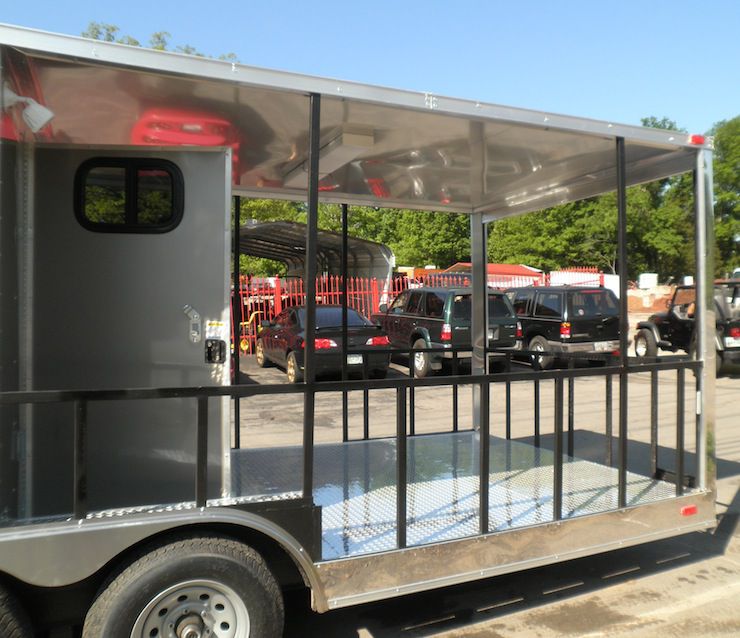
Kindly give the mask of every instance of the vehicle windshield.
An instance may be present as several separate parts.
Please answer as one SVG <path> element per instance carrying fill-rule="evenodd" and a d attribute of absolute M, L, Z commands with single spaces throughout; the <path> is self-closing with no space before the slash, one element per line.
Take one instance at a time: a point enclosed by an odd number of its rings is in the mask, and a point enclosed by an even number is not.
<path fill-rule="evenodd" d="M 489 318 L 510 317 L 514 317 L 514 311 L 510 301 L 505 295 L 489 295 L 488 300 L 488 308 Z M 470 321 L 471 317 L 471 294 L 461 294 L 455 296 L 453 300 L 452 313 L 452 318 L 457 320 L 466 321 Z"/>
<path fill-rule="evenodd" d="M 619 305 L 615 296 L 610 290 L 602 289 L 604 290 L 592 290 L 578 291 L 574 292 L 569 295 L 570 299 L 569 317 L 572 319 L 590 317 L 604 317 L 617 316 L 619 313 Z"/>
<path fill-rule="evenodd" d="M 342 324 L 342 308 L 335 306 L 326 306 L 316 305 L 316 328 L 341 328 Z M 373 325 L 369 320 L 364 317 L 352 308 L 347 308 L 347 327 L 359 327 Z M 298 311 L 300 324 L 304 327 L 306 314 L 305 308 L 302 308 Z"/>

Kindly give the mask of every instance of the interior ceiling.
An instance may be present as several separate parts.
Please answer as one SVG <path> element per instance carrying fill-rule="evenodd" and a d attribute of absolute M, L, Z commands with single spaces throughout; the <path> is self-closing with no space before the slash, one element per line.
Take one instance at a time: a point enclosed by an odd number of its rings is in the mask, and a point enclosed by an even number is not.
<path fill-rule="evenodd" d="M 502 107 L 479 108 L 482 115 L 450 112 L 467 106 L 450 100 L 449 111 L 437 106 L 436 98 L 427 98 L 429 109 L 404 105 L 414 94 L 347 84 L 347 90 L 365 99 L 324 93 L 321 102 L 321 196 L 323 200 L 375 206 L 486 213 L 489 218 L 508 216 L 597 195 L 616 188 L 616 127 L 587 120 L 567 119 L 567 127 L 533 112 Z M 248 68 L 232 82 L 186 72 L 209 63 L 178 56 L 152 57 L 152 52 L 136 51 L 143 61 L 167 61 L 167 70 L 129 68 L 93 63 L 59 54 L 23 57 L 26 72 L 32 73 L 36 97 L 55 113 L 45 142 L 93 145 L 226 146 L 233 150 L 234 191 L 249 196 L 306 200 L 309 99 L 305 91 L 246 83 L 245 74 L 254 73 L 253 83 L 267 74 Z M 626 176 L 628 185 L 649 181 L 693 169 L 696 150 L 657 132 L 627 127 L 626 146 Z M 102 54 L 119 54 L 101 43 Z M 398 104 L 388 103 L 387 93 L 399 100 Z M 176 74 L 169 68 L 178 64 L 183 68 Z M 320 89 L 329 81 L 316 79 Z M 20 59 L 16 51 L 10 61 Z"/>

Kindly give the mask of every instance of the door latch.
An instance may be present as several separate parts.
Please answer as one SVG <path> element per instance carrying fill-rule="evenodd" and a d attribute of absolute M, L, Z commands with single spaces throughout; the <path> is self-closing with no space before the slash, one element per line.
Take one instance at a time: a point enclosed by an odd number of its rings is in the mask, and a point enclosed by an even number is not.
<path fill-rule="evenodd" d="M 192 343 L 200 343 L 202 336 L 201 319 L 199 313 L 189 305 L 184 305 L 183 311 L 189 319 L 189 338 Z"/>

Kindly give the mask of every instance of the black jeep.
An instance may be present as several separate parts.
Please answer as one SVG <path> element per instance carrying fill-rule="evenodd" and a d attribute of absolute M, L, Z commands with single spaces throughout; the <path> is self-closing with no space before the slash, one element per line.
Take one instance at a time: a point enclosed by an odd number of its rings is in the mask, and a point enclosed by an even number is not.
<path fill-rule="evenodd" d="M 393 346 L 404 350 L 430 348 L 439 349 L 440 353 L 415 352 L 412 363 L 415 376 L 424 377 L 442 368 L 443 360 L 453 360 L 453 348 L 471 348 L 471 288 L 420 287 L 406 290 L 397 296 L 389 308 L 381 303 L 380 312 L 372 315 L 371 319 L 382 327 Z M 488 290 L 488 346 L 494 348 L 516 348 L 518 325 L 509 299 L 502 292 Z M 505 355 L 492 354 L 490 363 L 497 363 L 501 367 L 506 367 Z M 459 358 L 470 358 L 471 350 L 458 350 L 455 355 Z"/>
<path fill-rule="evenodd" d="M 695 346 L 695 320 L 696 290 L 694 285 L 685 285 L 677 287 L 665 311 L 651 315 L 648 320 L 637 324 L 638 329 L 635 338 L 635 354 L 639 357 L 655 357 L 660 349 L 676 352 L 680 350 L 692 354 Z M 716 369 L 718 374 L 724 363 L 740 363 L 740 280 L 728 280 L 715 282 L 714 296 L 716 319 L 715 347 L 716 351 Z"/>

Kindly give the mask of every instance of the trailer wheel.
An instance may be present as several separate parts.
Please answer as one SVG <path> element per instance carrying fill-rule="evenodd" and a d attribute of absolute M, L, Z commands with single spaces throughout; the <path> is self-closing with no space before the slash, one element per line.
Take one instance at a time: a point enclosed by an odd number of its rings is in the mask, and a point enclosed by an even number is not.
<path fill-rule="evenodd" d="M 126 567 L 109 581 L 88 611 L 83 628 L 83 638 L 164 638 L 171 635 L 180 638 L 244 638 L 255 637 L 278 638 L 282 635 L 284 616 L 282 596 L 277 583 L 261 556 L 251 548 L 236 541 L 215 537 L 191 537 L 169 543 L 144 554 Z"/>
<path fill-rule="evenodd" d="M 4 638 L 30 638 L 33 634 L 29 620 L 24 610 L 17 599 L 0 585 L 0 635 Z"/>

